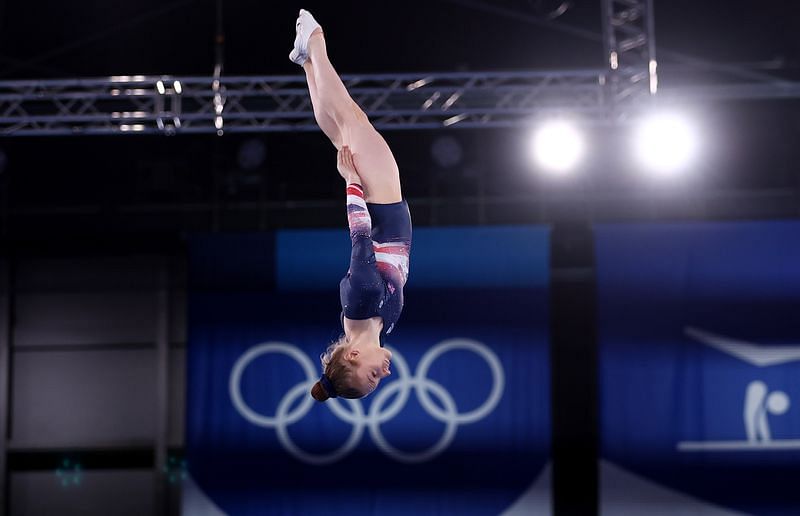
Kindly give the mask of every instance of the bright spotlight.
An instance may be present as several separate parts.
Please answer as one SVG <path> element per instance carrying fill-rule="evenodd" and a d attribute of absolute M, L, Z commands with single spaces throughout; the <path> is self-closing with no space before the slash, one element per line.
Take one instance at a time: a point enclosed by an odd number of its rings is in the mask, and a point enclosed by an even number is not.
<path fill-rule="evenodd" d="M 582 157 L 584 150 L 584 141 L 582 135 L 574 125 L 566 121 L 559 120 L 547 122 L 537 129 L 533 136 L 533 144 L 532 148 L 534 159 L 544 168 L 558 172 L 564 172 L 576 166 Z"/>
<path fill-rule="evenodd" d="M 635 150 L 636 156 L 640 163 L 655 172 L 662 174 L 673 173 L 685 168 L 696 156 L 699 141 L 697 131 L 687 119 L 678 114 L 659 113 L 652 115 L 644 120 L 636 127 L 635 140 Z"/>

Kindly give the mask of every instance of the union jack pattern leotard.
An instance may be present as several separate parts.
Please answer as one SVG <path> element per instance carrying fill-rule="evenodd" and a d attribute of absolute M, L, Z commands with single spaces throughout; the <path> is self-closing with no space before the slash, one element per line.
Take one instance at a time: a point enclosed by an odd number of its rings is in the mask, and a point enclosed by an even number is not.
<path fill-rule="evenodd" d="M 351 319 L 365 319 L 376 316 L 382 316 L 384 325 L 380 340 L 382 345 L 386 334 L 391 332 L 403 309 L 403 288 L 408 278 L 411 240 L 412 233 L 410 215 L 406 201 L 389 204 L 378 204 L 366 203 L 362 186 L 350 183 L 347 187 L 347 211 L 352 247 L 350 266 L 347 274 L 340 283 L 340 298 L 342 306 L 342 316 Z"/>

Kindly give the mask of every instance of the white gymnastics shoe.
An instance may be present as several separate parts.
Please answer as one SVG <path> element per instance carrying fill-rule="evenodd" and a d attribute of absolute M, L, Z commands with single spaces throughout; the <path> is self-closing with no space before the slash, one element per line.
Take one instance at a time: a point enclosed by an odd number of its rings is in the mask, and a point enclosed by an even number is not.
<path fill-rule="evenodd" d="M 289 55 L 290 60 L 295 63 L 302 66 L 308 58 L 308 42 L 313 32 L 321 26 L 308 11 L 301 9 L 296 22 L 296 36 L 293 49 Z"/>

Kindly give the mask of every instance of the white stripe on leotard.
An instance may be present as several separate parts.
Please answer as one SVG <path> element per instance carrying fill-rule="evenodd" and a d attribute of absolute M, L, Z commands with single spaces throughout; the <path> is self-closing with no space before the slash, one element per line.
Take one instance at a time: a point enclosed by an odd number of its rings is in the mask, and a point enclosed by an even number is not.
<path fill-rule="evenodd" d="M 348 194 L 346 200 L 348 205 L 355 205 L 364 209 L 367 210 L 367 206 L 364 198 L 356 195 Z"/>

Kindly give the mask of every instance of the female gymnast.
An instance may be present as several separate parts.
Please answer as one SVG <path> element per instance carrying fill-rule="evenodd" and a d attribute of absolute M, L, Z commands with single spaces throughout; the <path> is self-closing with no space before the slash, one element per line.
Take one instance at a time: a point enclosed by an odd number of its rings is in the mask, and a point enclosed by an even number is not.
<path fill-rule="evenodd" d="M 320 26 L 308 11 L 301 9 L 296 25 L 296 38 L 289 59 L 304 67 L 316 121 L 324 133 L 338 150 L 337 169 L 346 183 L 347 212 L 352 248 L 349 270 L 340 283 L 341 323 L 345 333 L 320 356 L 324 373 L 311 389 L 311 395 L 320 402 L 332 397 L 359 398 L 371 393 L 390 372 L 391 352 L 383 347 L 385 336 L 391 332 L 403 309 L 403 288 L 407 279 L 412 231 L 408 205 L 402 198 L 398 167 L 389 146 L 371 124 L 366 115 L 350 96 L 327 56 L 325 37 Z"/>

